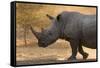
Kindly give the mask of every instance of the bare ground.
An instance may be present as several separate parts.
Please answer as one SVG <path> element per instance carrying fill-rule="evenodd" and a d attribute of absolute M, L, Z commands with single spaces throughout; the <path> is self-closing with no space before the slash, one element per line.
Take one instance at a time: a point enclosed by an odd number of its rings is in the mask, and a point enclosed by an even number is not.
<path fill-rule="evenodd" d="M 67 61 L 68 57 L 70 57 L 71 53 L 70 43 L 65 41 L 60 40 L 59 39 L 56 43 L 52 44 L 49 46 L 45 48 L 38 47 L 37 43 L 36 42 L 29 44 L 26 46 L 17 46 L 17 50 L 16 48 L 17 52 L 16 54 L 17 58 L 17 65 L 21 65 L 34 64 L 40 64 L 55 63 L 61 63 L 68 62 L 72 62 L 74 61 Z M 82 56 L 78 53 L 77 54 L 77 58 L 78 60 L 73 62 L 85 61 L 96 61 L 96 49 L 91 49 L 83 47 L 85 52 L 89 53 L 89 55 L 87 59 L 88 60 L 82 60 Z"/>

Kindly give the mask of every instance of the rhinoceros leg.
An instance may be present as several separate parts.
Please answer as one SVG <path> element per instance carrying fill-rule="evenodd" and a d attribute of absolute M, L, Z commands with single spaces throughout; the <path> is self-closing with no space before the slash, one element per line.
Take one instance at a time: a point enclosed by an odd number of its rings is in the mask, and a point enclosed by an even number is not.
<path fill-rule="evenodd" d="M 82 54 L 84 60 L 85 59 L 88 57 L 88 53 L 84 52 L 83 47 L 82 49 L 82 44 L 81 46 L 80 44 L 78 49 L 80 54 Z"/>
<path fill-rule="evenodd" d="M 71 50 L 72 48 L 72 55 L 67 59 L 70 60 L 76 60 L 76 56 L 78 47 L 79 45 L 79 41 L 75 40 L 70 40 Z"/>

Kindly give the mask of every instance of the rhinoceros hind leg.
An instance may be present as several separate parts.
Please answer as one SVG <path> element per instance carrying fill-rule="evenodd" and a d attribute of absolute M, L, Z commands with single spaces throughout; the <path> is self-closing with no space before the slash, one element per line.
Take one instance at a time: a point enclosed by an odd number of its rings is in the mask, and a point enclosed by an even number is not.
<path fill-rule="evenodd" d="M 82 49 L 82 45 L 79 45 L 79 53 L 82 54 L 83 58 L 83 59 L 87 59 L 88 55 L 88 53 L 84 52 L 83 47 Z"/>

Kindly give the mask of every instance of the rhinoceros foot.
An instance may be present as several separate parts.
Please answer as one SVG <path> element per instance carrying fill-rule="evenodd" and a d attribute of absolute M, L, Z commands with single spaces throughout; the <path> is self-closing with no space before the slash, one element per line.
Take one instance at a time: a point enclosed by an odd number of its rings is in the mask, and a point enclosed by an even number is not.
<path fill-rule="evenodd" d="M 89 54 L 85 52 L 83 55 L 83 59 L 87 59 L 88 55 Z"/>
<path fill-rule="evenodd" d="M 69 60 L 77 60 L 75 59 L 77 58 L 72 56 L 67 59 Z"/>

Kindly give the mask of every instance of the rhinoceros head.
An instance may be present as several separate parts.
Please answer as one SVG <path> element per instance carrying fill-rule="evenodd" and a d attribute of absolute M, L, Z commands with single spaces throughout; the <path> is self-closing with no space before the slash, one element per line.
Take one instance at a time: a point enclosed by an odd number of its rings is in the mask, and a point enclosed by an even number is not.
<path fill-rule="evenodd" d="M 39 47 L 46 47 L 52 43 L 53 43 L 54 39 L 53 41 L 52 36 L 51 34 L 53 33 L 51 33 L 47 30 L 42 29 L 42 31 L 40 32 L 35 31 L 32 27 L 32 25 L 30 28 L 32 32 L 36 37 L 38 39 L 38 43 Z M 47 14 L 46 16 L 51 20 L 54 21 L 55 19 L 55 18 Z"/>
<path fill-rule="evenodd" d="M 48 36 L 45 31 L 46 30 L 43 30 L 40 32 L 35 31 L 31 26 L 30 28 L 31 30 L 33 34 L 34 34 L 38 41 L 38 46 L 41 47 L 47 47 L 50 43 L 49 38 L 48 40 Z"/>
<path fill-rule="evenodd" d="M 38 43 L 39 47 L 46 47 L 54 42 L 56 39 L 53 38 L 56 36 L 53 36 L 54 32 L 49 32 L 53 30 L 51 29 L 48 30 L 47 28 L 45 31 L 43 28 L 41 32 L 39 32 L 35 31 L 31 26 L 30 28 L 32 32 L 36 37 L 38 39 Z M 52 24 L 56 23 L 53 21 L 57 20 L 53 17 L 47 14 L 46 16 L 52 21 Z"/>

